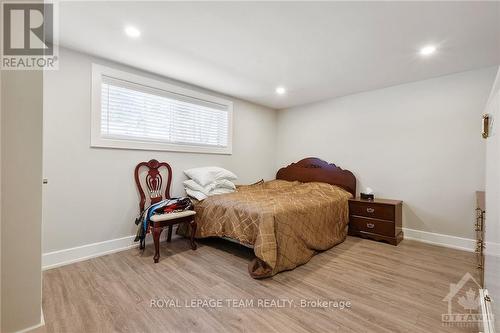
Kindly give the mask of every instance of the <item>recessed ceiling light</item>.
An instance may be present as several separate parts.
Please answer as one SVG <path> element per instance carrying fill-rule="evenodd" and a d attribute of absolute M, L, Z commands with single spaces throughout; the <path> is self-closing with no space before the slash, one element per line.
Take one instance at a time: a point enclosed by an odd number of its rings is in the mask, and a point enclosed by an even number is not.
<path fill-rule="evenodd" d="M 129 37 L 134 38 L 138 38 L 141 34 L 140 30 L 132 26 L 126 26 L 125 28 L 125 32 Z"/>
<path fill-rule="evenodd" d="M 284 95 L 286 92 L 286 88 L 282 86 L 278 86 L 275 90 L 276 94 L 280 95 Z"/>
<path fill-rule="evenodd" d="M 433 45 L 428 45 L 420 49 L 420 54 L 424 56 L 428 56 L 434 53 L 435 53 L 436 49 L 437 48 Z"/>

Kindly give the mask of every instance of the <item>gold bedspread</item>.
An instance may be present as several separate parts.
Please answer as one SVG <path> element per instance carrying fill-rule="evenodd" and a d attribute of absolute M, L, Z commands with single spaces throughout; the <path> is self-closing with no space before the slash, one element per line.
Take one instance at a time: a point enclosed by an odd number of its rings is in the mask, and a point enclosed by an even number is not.
<path fill-rule="evenodd" d="M 279 272 L 292 269 L 309 261 L 316 252 L 328 249 L 345 240 L 348 221 L 348 199 L 352 195 L 341 188 L 324 183 L 305 183 L 274 180 L 258 184 L 239 187 L 235 193 L 211 196 L 204 200 L 195 204 L 197 228 L 196 237 L 201 238 L 214 236 L 231 238 L 243 244 L 253 246 L 256 257 L 249 265 L 249 274 L 255 278 L 262 278 L 271 276 Z"/>

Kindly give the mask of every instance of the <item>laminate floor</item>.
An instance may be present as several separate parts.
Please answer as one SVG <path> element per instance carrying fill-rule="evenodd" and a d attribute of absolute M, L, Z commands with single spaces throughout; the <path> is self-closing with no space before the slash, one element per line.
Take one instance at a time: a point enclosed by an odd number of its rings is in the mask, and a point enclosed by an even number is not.
<path fill-rule="evenodd" d="M 450 283 L 457 283 L 468 271 L 475 277 L 474 254 L 406 240 L 397 247 L 369 240 L 349 237 L 344 243 L 317 255 L 307 264 L 265 280 L 254 280 L 247 274 L 247 263 L 252 257 L 251 250 L 224 240 L 212 239 L 198 242 L 198 250 L 192 252 L 186 240 L 175 237 L 171 243 L 162 242 L 160 263 L 153 264 L 153 246 L 149 244 L 143 254 L 137 248 L 45 271 L 43 275 L 43 308 L 46 325 L 37 331 L 44 332 L 320 332 L 476 332 L 478 327 L 444 326 L 441 315 L 448 312 L 448 303 L 442 299 L 450 292 Z M 462 296 L 462 305 L 474 298 L 466 295 L 468 286 L 455 297 L 456 304 Z M 351 306 L 342 309 L 342 302 L 350 302 Z M 462 308 L 461 312 L 474 312 L 469 302 L 469 311 Z"/>

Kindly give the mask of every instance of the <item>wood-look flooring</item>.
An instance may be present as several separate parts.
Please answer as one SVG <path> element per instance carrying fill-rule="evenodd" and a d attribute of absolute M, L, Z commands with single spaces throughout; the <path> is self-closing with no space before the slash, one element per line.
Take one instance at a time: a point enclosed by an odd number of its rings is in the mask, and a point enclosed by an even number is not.
<path fill-rule="evenodd" d="M 474 272 L 474 257 L 471 253 L 405 240 L 396 246 L 348 236 L 344 243 L 317 255 L 308 263 L 291 271 L 281 273 L 269 279 L 255 280 L 247 274 L 247 263 L 252 255 L 251 250 L 223 240 L 206 240 L 198 243 L 198 250 L 192 251 L 184 239 L 174 238 L 171 243 L 162 242 L 160 263 L 153 264 L 153 246 L 149 244 L 143 254 L 137 248 L 49 270 L 43 273 L 43 308 L 46 325 L 39 332 L 306 332 L 475 332 L 475 328 L 443 327 L 440 314 L 447 312 L 447 303 L 442 301 L 448 292 L 450 283 L 457 283 L 466 272 Z M 352 304 L 351 309 L 275 307 L 267 308 L 257 307 L 237 308 L 224 306 L 220 308 L 151 308 L 151 299 L 177 300 L 182 305 L 191 299 L 214 300 L 238 299 L 259 300 L 291 300 L 300 304 L 300 299 L 349 300 Z"/>

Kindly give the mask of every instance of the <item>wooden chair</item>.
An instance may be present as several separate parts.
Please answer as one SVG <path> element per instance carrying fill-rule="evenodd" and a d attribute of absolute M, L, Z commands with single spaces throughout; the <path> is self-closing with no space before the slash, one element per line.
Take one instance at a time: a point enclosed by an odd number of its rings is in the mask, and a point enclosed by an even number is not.
<path fill-rule="evenodd" d="M 169 164 L 153 159 L 147 162 L 142 162 L 137 165 L 134 172 L 135 180 L 140 196 L 140 200 L 139 207 L 141 212 L 144 210 L 147 200 L 145 192 L 148 196 L 149 205 L 157 203 L 165 199 L 170 199 L 170 189 L 172 177 L 172 170 Z M 192 250 L 196 250 L 197 246 L 194 240 L 194 236 L 196 231 L 196 223 L 194 217 L 196 211 L 190 210 L 181 212 L 153 215 L 151 218 L 148 231 L 152 230 L 155 249 L 154 262 L 158 263 L 160 255 L 159 250 L 160 235 L 164 228 L 168 227 L 167 243 L 171 241 L 173 225 L 181 223 L 189 223 L 191 227 L 190 242 Z M 167 171 L 166 180 L 167 180 L 164 193 L 162 190 L 164 179 L 159 171 L 164 169 Z M 140 168 L 147 168 L 147 172 L 142 182 Z"/>

